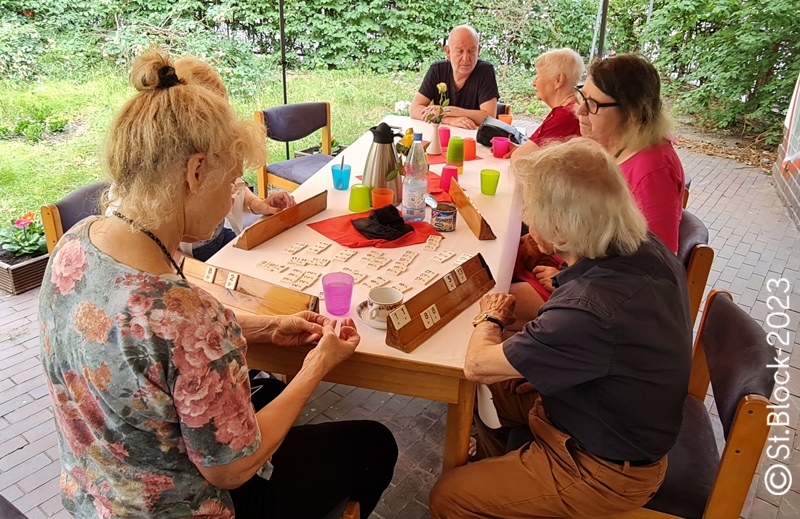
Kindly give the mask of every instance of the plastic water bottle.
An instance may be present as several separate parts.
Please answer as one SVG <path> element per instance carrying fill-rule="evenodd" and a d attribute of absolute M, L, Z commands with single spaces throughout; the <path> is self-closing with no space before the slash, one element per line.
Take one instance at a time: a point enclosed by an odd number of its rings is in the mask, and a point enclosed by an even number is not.
<path fill-rule="evenodd" d="M 428 169 L 427 156 L 422 144 L 422 133 L 414 133 L 412 146 L 408 156 L 408 160 L 404 166 L 402 209 L 404 221 L 423 221 L 425 217 L 425 202 L 424 197 L 428 188 L 427 175 Z"/>

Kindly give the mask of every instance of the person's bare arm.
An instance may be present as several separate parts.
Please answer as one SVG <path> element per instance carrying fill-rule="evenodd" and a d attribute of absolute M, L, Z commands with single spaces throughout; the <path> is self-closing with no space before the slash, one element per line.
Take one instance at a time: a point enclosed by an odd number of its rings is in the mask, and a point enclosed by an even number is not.
<path fill-rule="evenodd" d="M 331 324 L 324 327 L 323 336 L 318 345 L 308 353 L 300 370 L 279 396 L 258 412 L 256 418 L 261 435 L 261 442 L 258 448 L 253 454 L 228 464 L 214 467 L 196 466 L 206 480 L 213 485 L 225 489 L 238 488 L 255 474 L 272 456 L 280 445 L 302 409 L 319 383 L 330 370 L 353 353 L 360 339 L 352 319 L 346 319 L 343 323 L 340 336 L 337 337 Z"/>
<path fill-rule="evenodd" d="M 489 384 L 523 376 L 508 362 L 503 350 L 503 339 L 500 327 L 489 321 L 484 321 L 476 326 L 469 340 L 464 369 L 465 375 L 468 380 Z M 480 303 L 482 312 L 498 318 L 506 325 L 513 322 L 514 300 L 513 296 L 501 293 L 491 293 L 483 296 Z"/>
<path fill-rule="evenodd" d="M 494 117 L 496 115 L 497 101 L 496 97 L 481 104 L 479 110 L 469 110 L 464 108 L 452 106 L 447 108 L 448 111 L 442 122 L 449 125 L 470 129 L 476 129 L 482 122 L 488 116 Z"/>
<path fill-rule="evenodd" d="M 506 157 L 510 157 L 512 166 L 518 158 L 522 157 L 531 153 L 539 149 L 539 146 L 534 141 L 529 139 L 519 146 L 513 145 L 514 149 L 512 149 Z"/>
<path fill-rule="evenodd" d="M 414 98 L 410 107 L 410 117 L 414 119 L 421 120 L 425 120 L 425 116 L 427 113 L 426 109 L 432 100 L 428 98 L 422 94 L 418 92 L 417 93 Z"/>

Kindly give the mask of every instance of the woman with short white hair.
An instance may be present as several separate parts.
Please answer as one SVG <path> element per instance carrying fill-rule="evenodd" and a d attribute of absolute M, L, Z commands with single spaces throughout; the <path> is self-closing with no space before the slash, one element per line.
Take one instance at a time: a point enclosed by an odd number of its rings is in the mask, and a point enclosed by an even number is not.
<path fill-rule="evenodd" d="M 536 75 L 533 83 L 537 99 L 545 103 L 551 110 L 527 142 L 512 150 L 510 155 L 513 159 L 527 154 L 550 141 L 562 141 L 581 134 L 579 124 L 574 112 L 575 106 L 575 94 L 574 90 L 585 70 L 583 60 L 577 52 L 568 48 L 560 48 L 545 52 L 535 60 Z"/>
<path fill-rule="evenodd" d="M 688 290 L 683 266 L 663 243 L 650 232 L 614 160 L 600 145 L 584 137 L 549 146 L 517 161 L 513 169 L 522 186 L 523 217 L 541 250 L 561 256 L 568 266 L 554 277 L 554 294 L 516 335 L 503 336 L 506 325 L 521 319 L 512 295 L 497 292 L 483 295 L 466 354 L 464 372 L 467 379 L 488 385 L 502 427 L 490 430 L 476 418 L 480 445 L 487 458 L 445 473 L 430 493 L 430 512 L 433 519 L 476 517 L 554 517 L 587 518 L 615 516 L 643 506 L 663 484 L 668 454 L 679 433 L 691 365 L 692 328 L 688 305 Z M 508 383 L 521 380 L 527 389 Z"/>

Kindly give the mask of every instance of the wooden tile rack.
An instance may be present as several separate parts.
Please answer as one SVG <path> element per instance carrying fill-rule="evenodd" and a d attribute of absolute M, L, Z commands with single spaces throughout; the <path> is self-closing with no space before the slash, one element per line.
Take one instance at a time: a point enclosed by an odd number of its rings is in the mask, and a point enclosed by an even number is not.
<path fill-rule="evenodd" d="M 479 254 L 439 278 L 421 292 L 405 302 L 403 306 L 392 312 L 387 319 L 386 344 L 406 352 L 411 352 L 422 343 L 492 288 L 495 284 L 491 271 L 482 256 Z"/>

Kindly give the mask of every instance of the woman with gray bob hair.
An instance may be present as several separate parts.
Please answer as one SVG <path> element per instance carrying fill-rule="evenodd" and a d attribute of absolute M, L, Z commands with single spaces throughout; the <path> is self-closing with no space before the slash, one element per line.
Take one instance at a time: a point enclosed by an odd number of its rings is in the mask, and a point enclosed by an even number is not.
<path fill-rule="evenodd" d="M 516 159 L 512 166 L 523 197 L 522 219 L 530 228 L 529 236 L 524 236 L 522 241 L 530 243 L 531 253 L 545 259 L 553 255 L 570 263 L 566 255 L 591 259 L 602 258 L 612 254 L 633 254 L 645 239 L 647 228 L 646 221 L 638 208 L 614 159 L 596 142 L 587 138 L 576 138 L 564 143 L 550 146 Z M 512 284 L 510 292 L 516 299 L 520 326 L 534 317 L 546 300 L 530 282 L 520 281 Z M 551 279 L 559 270 L 546 266 L 535 266 L 532 273 L 549 294 L 554 290 Z M 520 270 L 517 264 L 515 274 Z"/>
<path fill-rule="evenodd" d="M 501 426 L 491 430 L 475 415 L 481 461 L 447 471 L 430 492 L 430 514 L 433 519 L 476 517 L 565 517 L 580 519 L 615 516 L 642 507 L 661 486 L 667 468 L 667 454 L 678 438 L 691 365 L 691 326 L 685 270 L 674 254 L 648 228 L 613 158 L 597 143 L 582 137 L 547 147 L 517 161 L 512 169 L 521 183 L 524 219 L 530 226 L 530 234 L 544 253 L 558 253 L 567 266 L 553 277 L 553 296 L 534 314 L 525 314 L 516 296 L 493 291 L 482 296 L 465 357 L 464 372 L 466 379 L 487 385 Z M 516 334 L 505 333 L 514 322 L 523 324 Z"/>
<path fill-rule="evenodd" d="M 646 238 L 646 223 L 612 157 L 597 143 L 585 138 L 577 138 L 568 142 L 519 159 L 515 163 L 516 179 L 521 183 L 524 204 L 523 219 L 538 236 L 537 242 L 547 242 L 553 253 L 592 259 L 607 257 L 610 253 L 626 255 L 634 253 Z"/>

